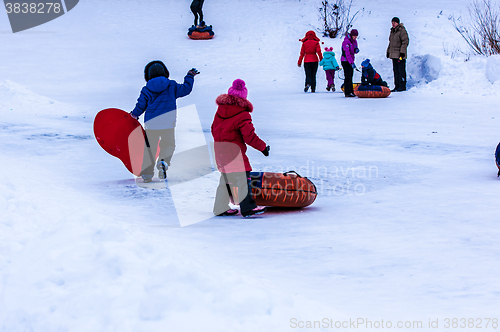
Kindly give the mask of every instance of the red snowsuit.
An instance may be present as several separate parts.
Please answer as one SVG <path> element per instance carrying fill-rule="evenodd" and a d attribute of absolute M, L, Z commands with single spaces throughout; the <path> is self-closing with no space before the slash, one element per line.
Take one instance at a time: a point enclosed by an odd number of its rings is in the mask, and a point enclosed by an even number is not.
<path fill-rule="evenodd" d="M 253 111 L 253 106 L 248 100 L 227 94 L 221 94 L 216 100 L 218 107 L 211 129 L 215 144 L 215 151 L 216 161 L 218 168 L 221 173 L 226 173 L 252 171 L 252 169 L 246 154 L 247 144 L 251 146 L 259 151 L 263 151 L 266 147 L 266 143 L 259 138 L 255 132 L 250 113 Z"/>

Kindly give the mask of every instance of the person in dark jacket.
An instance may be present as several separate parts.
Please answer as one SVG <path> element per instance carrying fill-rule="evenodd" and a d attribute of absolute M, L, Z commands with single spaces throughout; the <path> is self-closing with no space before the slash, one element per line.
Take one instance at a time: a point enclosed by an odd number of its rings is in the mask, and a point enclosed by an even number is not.
<path fill-rule="evenodd" d="M 141 176 L 146 183 L 151 181 L 153 177 L 155 163 L 159 171 L 159 178 L 164 179 L 173 154 L 175 149 L 175 127 L 177 110 L 176 99 L 182 97 L 189 95 L 192 90 L 194 82 L 194 76 L 200 73 L 195 69 L 190 69 L 184 79 L 184 84 L 179 84 L 173 80 L 168 79 L 169 73 L 164 63 L 160 61 L 153 61 L 146 65 L 144 73 L 147 84 L 142 89 L 134 110 L 130 113 L 133 118 L 137 119 L 145 112 L 145 121 L 146 141 Z M 161 147 L 160 148 L 157 164 L 156 162 L 157 146 Z"/>
<path fill-rule="evenodd" d="M 194 26 L 197 27 L 201 27 L 205 25 L 204 21 L 203 20 L 203 14 L 202 9 L 204 1 L 205 0 L 193 0 L 190 6 L 190 8 L 194 15 Z M 198 21 L 198 16 L 199 18 L 199 24 Z"/>
<path fill-rule="evenodd" d="M 361 80 L 362 85 L 375 85 L 386 86 L 387 88 L 387 84 L 375 70 L 371 64 L 369 59 L 365 59 L 361 64 L 362 69 L 362 73 Z"/>
<path fill-rule="evenodd" d="M 246 99 L 248 92 L 243 80 L 237 78 L 227 92 L 217 97 L 216 101 L 218 108 L 214 118 L 211 130 L 214 141 L 215 158 L 218 169 L 221 173 L 220 183 L 217 189 L 214 207 L 214 215 L 219 216 L 237 215 L 238 210 L 229 208 L 230 197 L 232 197 L 235 204 L 239 204 L 242 216 L 247 217 L 252 215 L 264 213 L 266 208 L 257 206 L 251 196 L 250 181 L 250 172 L 252 168 L 246 154 L 247 144 L 268 156 L 270 148 L 265 142 L 261 140 L 255 132 L 251 116 L 253 105 Z"/>
<path fill-rule="evenodd" d="M 392 27 L 390 32 L 389 43 L 386 54 L 387 58 L 392 59 L 393 64 L 394 80 L 395 87 L 391 92 L 400 91 L 406 91 L 406 70 L 407 48 L 409 44 L 409 40 L 408 33 L 398 17 L 394 17 L 392 20 Z"/>
<path fill-rule="evenodd" d="M 298 62 L 298 66 L 301 67 L 302 62 L 304 59 L 304 68 L 306 76 L 304 92 L 307 92 L 311 87 L 311 92 L 314 93 L 316 88 L 316 75 L 319 61 L 323 58 L 320 45 L 319 43 L 320 39 L 316 36 L 315 32 L 311 30 L 307 32 L 304 38 L 298 40 L 303 43 L 301 49 L 300 56 Z"/>
<path fill-rule="evenodd" d="M 359 52 L 357 40 L 358 34 L 358 29 L 352 29 L 345 37 L 342 45 L 342 49 L 341 64 L 344 70 L 345 79 L 344 82 L 344 91 L 345 97 L 355 97 L 353 89 L 353 77 L 354 69 L 356 69 L 355 60 L 355 55 Z"/>

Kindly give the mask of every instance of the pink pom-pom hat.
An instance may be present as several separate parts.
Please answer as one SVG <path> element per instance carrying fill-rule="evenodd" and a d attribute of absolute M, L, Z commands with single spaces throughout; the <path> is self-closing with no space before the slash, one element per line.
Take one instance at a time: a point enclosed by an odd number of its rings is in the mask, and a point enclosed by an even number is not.
<path fill-rule="evenodd" d="M 241 98 L 246 99 L 248 94 L 248 91 L 243 80 L 240 79 L 236 79 L 228 90 L 228 94 L 234 96 Z"/>

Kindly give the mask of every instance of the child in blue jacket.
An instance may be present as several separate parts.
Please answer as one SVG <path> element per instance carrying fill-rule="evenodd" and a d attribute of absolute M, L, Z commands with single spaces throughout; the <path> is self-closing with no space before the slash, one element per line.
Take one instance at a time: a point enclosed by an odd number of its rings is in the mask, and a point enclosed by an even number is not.
<path fill-rule="evenodd" d="M 388 86 L 386 82 L 382 80 L 381 76 L 377 73 L 373 67 L 370 62 L 370 59 L 366 59 L 361 63 L 362 69 L 361 81 L 362 85 L 371 85 Z"/>
<path fill-rule="evenodd" d="M 134 110 L 130 113 L 133 118 L 138 119 L 141 114 L 145 113 L 145 121 L 146 141 L 141 176 L 145 183 L 151 182 L 154 174 L 154 169 L 155 163 L 159 173 L 159 179 L 166 179 L 166 173 L 175 149 L 175 129 L 177 108 L 175 99 L 186 96 L 192 91 L 194 80 L 194 76 L 199 73 L 195 68 L 191 69 L 184 78 L 184 83 L 180 84 L 172 80 L 168 79 L 169 73 L 164 63 L 160 61 L 152 61 L 146 65 L 144 73 L 146 82 L 146 86 L 143 87 Z M 157 164 L 155 159 L 158 145 L 160 149 Z"/>
<path fill-rule="evenodd" d="M 319 65 L 323 66 L 324 71 L 325 70 L 328 83 L 326 89 L 328 91 L 335 91 L 334 79 L 335 75 L 335 71 L 340 69 L 338 64 L 335 58 L 335 54 L 333 51 L 333 47 L 325 47 L 325 51 L 323 54 L 323 58 L 320 62 Z"/>

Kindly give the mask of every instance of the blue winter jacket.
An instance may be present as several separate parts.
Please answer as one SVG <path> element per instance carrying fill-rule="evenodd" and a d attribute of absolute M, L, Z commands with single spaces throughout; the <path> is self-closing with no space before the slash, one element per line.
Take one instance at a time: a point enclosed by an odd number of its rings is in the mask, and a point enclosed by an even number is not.
<path fill-rule="evenodd" d="M 375 70 L 371 64 L 365 60 L 362 64 L 362 70 L 361 81 L 362 85 L 366 85 L 370 84 L 375 85 L 381 85 L 386 86 L 387 84 Z"/>
<path fill-rule="evenodd" d="M 334 52 L 326 51 L 323 54 L 323 58 L 320 62 L 319 65 L 323 66 L 324 71 L 329 70 L 336 70 L 340 67 L 339 66 L 336 60 Z"/>
<path fill-rule="evenodd" d="M 176 117 L 176 112 L 171 112 L 177 109 L 176 99 L 182 97 L 187 96 L 192 90 L 194 82 L 194 76 L 188 73 L 184 78 L 184 83 L 180 84 L 175 81 L 162 76 L 150 79 L 142 89 L 132 114 L 137 117 L 145 112 L 145 121 L 147 129 L 166 129 L 175 127 Z"/>

